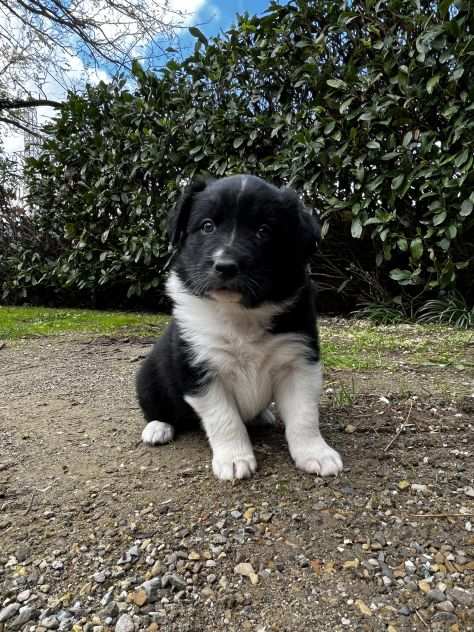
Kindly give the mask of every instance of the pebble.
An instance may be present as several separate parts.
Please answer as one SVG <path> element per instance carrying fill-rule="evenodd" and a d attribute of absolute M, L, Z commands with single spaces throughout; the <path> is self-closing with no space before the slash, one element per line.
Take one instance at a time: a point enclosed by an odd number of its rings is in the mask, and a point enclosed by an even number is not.
<path fill-rule="evenodd" d="M 426 597 L 427 597 L 429 601 L 438 602 L 442 602 L 446 600 L 446 596 L 445 595 L 442 591 L 438 590 L 431 590 L 426 593 Z"/>
<path fill-rule="evenodd" d="M 134 622 L 132 618 L 129 614 L 122 614 L 116 623 L 115 628 L 115 632 L 135 632 L 135 626 Z"/>
<path fill-rule="evenodd" d="M 142 584 L 142 588 L 146 593 L 149 602 L 151 603 L 156 601 L 158 597 L 158 592 L 162 586 L 162 581 L 161 577 L 156 577 L 147 581 Z"/>
<path fill-rule="evenodd" d="M 106 576 L 105 572 L 101 571 L 94 574 L 93 578 L 96 583 L 104 583 L 106 580 Z"/>
<path fill-rule="evenodd" d="M 6 621 L 16 615 L 20 608 L 20 604 L 18 603 L 11 603 L 5 607 L 1 610 L 0 611 L 0 623 L 2 623 Z"/>
<path fill-rule="evenodd" d="M 59 628 L 59 621 L 57 617 L 55 616 L 50 616 L 43 618 L 40 622 L 41 626 L 47 629 L 55 629 Z"/>
<path fill-rule="evenodd" d="M 24 606 L 20 611 L 18 615 L 14 620 L 10 622 L 10 629 L 21 630 L 25 624 L 31 620 L 34 616 L 35 612 L 32 608 L 28 606 Z"/>
<path fill-rule="evenodd" d="M 253 585 L 258 584 L 258 576 L 255 572 L 251 564 L 242 562 L 238 564 L 234 567 L 234 573 L 244 576 L 248 577 Z"/>
<path fill-rule="evenodd" d="M 460 587 L 455 587 L 452 589 L 447 591 L 447 595 L 450 600 L 465 606 L 469 607 L 474 606 L 474 592 L 469 591 L 464 589 Z"/>
<path fill-rule="evenodd" d="M 404 562 L 405 569 L 406 569 L 408 573 L 412 574 L 415 573 L 416 569 L 416 567 L 414 563 L 412 561 L 408 560 Z"/>
<path fill-rule="evenodd" d="M 449 612 L 454 612 L 454 606 L 452 602 L 447 600 L 439 602 L 435 606 L 435 608 L 440 611 Z"/>
<path fill-rule="evenodd" d="M 18 594 L 16 598 L 18 602 L 22 603 L 26 601 L 30 598 L 31 594 L 31 591 L 29 590 L 24 590 Z"/>
<path fill-rule="evenodd" d="M 142 589 L 143 590 L 138 590 L 133 592 L 129 594 L 129 600 L 136 605 L 140 607 L 144 605 L 147 601 L 148 600 L 148 596 L 146 591 Z"/>
<path fill-rule="evenodd" d="M 162 588 L 166 588 L 170 586 L 180 590 L 186 589 L 187 585 L 186 581 L 181 577 L 177 575 L 173 574 L 165 574 L 162 578 Z"/>

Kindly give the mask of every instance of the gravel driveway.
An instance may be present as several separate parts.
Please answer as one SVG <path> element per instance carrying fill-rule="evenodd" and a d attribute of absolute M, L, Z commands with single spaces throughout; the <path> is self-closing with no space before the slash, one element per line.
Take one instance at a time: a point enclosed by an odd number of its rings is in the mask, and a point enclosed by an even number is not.
<path fill-rule="evenodd" d="M 474 630 L 474 398 L 467 396 L 453 400 L 435 390 L 438 377 L 455 385 L 461 378 L 469 391 L 469 376 L 433 367 L 409 373 L 328 374 L 327 383 L 354 377 L 361 386 L 344 406 L 331 388 L 323 403 L 322 424 L 329 442 L 344 455 L 345 470 L 339 478 L 322 479 L 296 471 L 290 461 L 281 428 L 255 427 L 251 432 L 260 468 L 253 479 L 232 484 L 215 481 L 210 470 L 210 453 L 202 433 L 189 434 L 162 448 L 147 448 L 139 442 L 142 420 L 133 395 L 133 378 L 138 362 L 148 350 L 151 340 L 59 337 L 9 343 L 0 352 L 0 630 L 71 630 L 75 632 L 140 631 L 180 632 L 225 631 L 277 632 Z"/>

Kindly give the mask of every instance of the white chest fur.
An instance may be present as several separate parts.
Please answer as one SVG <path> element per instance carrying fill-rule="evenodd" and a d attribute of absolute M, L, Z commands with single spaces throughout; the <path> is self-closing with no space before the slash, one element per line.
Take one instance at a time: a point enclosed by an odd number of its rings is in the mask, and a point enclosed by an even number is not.
<path fill-rule="evenodd" d="M 258 414 L 270 404 L 276 383 L 290 370 L 305 363 L 305 342 L 303 337 L 296 334 L 286 334 L 274 335 L 267 331 L 272 318 L 284 309 L 285 305 L 268 304 L 255 309 L 246 309 L 236 303 L 221 303 L 211 299 L 196 297 L 187 292 L 176 275 L 172 274 L 168 282 L 168 291 L 175 304 L 174 315 L 183 334 L 193 350 L 194 361 L 198 364 L 205 363 L 223 384 L 228 394 L 234 398 L 243 420 L 249 420 Z"/>

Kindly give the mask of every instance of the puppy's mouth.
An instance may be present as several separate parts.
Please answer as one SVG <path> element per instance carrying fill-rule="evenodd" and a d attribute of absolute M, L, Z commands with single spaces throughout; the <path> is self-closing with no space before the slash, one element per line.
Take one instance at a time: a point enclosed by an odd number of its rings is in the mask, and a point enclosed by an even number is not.
<path fill-rule="evenodd" d="M 214 300 L 218 302 L 227 303 L 237 303 L 241 302 L 242 298 L 242 293 L 235 290 L 224 288 L 219 288 L 208 291 L 208 296 Z"/>

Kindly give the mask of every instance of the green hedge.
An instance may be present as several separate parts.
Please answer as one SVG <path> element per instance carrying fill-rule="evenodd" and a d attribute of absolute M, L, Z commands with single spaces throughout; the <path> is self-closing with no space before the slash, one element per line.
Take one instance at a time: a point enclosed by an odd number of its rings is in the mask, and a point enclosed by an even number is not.
<path fill-rule="evenodd" d="M 49 235 L 46 252 L 42 240 L 13 252 L 15 276 L 3 282 L 4 300 L 14 300 L 43 288 L 50 294 L 69 292 L 71 296 L 88 297 L 101 293 L 118 299 L 136 295 L 159 301 L 162 287 L 161 267 L 166 259 L 165 216 L 183 182 L 199 171 L 218 176 L 248 171 L 299 189 L 309 204 L 321 211 L 328 245 L 327 259 L 334 255 L 343 278 L 350 261 L 344 259 L 344 251 L 356 253 L 356 262 L 387 294 L 413 297 L 456 288 L 469 294 L 473 272 L 474 202 L 474 18 L 471 3 L 397 0 L 353 2 L 345 12 L 333 0 L 295 0 L 284 6 L 273 3 L 262 17 L 241 16 L 234 28 L 210 42 L 195 28 L 196 51 L 183 62 L 172 61 L 157 75 L 134 68 L 137 89 L 131 94 L 123 80 L 89 89 L 84 96 L 70 95 L 58 119 L 50 126 L 51 138 L 40 157 L 29 162 L 28 177 L 38 234 Z"/>

